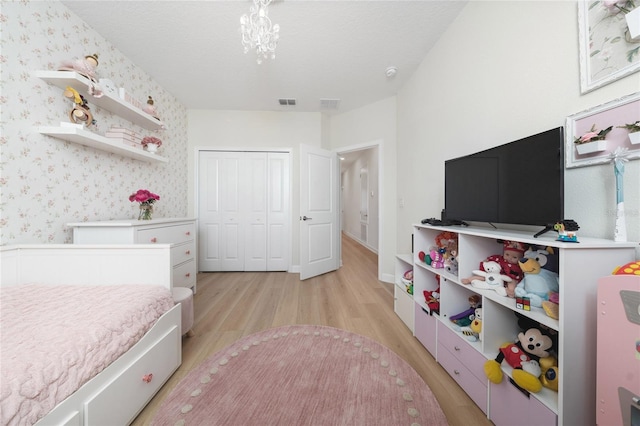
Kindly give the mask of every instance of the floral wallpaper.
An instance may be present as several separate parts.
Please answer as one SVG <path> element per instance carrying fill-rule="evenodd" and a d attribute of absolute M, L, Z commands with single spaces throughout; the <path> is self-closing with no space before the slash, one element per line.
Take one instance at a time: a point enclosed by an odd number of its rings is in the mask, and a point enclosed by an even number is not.
<path fill-rule="evenodd" d="M 147 189 L 159 195 L 160 199 L 154 206 L 154 217 L 184 217 L 187 211 L 187 110 L 177 100 L 61 3 L 54 1 L 22 1 L 18 2 L 2 2 L 0 13 L 0 86 L 2 91 L 0 95 L 0 245 L 30 243 L 72 243 L 72 232 L 65 224 L 72 222 L 138 218 L 138 205 L 129 201 L 129 195 L 140 189 Z M 164 142 L 157 154 L 169 159 L 168 163 L 146 162 L 42 135 L 34 129 L 39 126 L 57 126 L 67 120 L 72 103 L 63 96 L 63 90 L 32 75 L 35 70 L 57 70 L 61 63 L 96 53 L 100 62 L 95 71 L 97 78 L 107 78 L 142 102 L 152 95 L 160 119 L 164 122 L 166 130 L 148 131 L 92 104 L 90 95 L 87 100 L 97 123 L 89 129 L 101 135 L 112 126 L 125 127 L 145 136 L 156 136 Z"/>

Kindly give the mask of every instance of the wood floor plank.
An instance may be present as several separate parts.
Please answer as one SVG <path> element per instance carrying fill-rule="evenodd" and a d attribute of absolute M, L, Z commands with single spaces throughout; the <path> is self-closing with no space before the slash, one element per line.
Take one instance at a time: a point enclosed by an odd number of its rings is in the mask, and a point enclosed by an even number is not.
<path fill-rule="evenodd" d="M 295 324 L 313 324 L 337 327 L 372 338 L 393 350 L 414 368 L 431 388 L 438 399 L 451 425 L 492 425 L 482 412 L 418 341 L 393 311 L 393 285 L 377 281 L 377 255 L 350 238 L 343 236 L 342 252 L 343 266 L 336 271 L 303 281 L 299 281 L 299 275 L 282 272 L 219 272 L 198 274 L 197 293 L 194 297 L 194 337 L 183 338 L 183 363 L 167 383 L 133 422 L 133 426 L 148 425 L 161 402 L 186 374 L 211 355 L 244 336 L 269 328 Z"/>

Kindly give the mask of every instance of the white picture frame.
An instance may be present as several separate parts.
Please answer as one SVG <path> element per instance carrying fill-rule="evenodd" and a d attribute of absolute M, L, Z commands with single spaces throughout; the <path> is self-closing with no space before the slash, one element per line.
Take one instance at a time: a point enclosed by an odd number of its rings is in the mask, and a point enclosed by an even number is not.
<path fill-rule="evenodd" d="M 627 160 L 640 159 L 640 144 L 633 144 L 629 138 L 628 130 L 618 127 L 640 120 L 640 92 L 634 93 L 594 107 L 567 117 L 565 124 L 565 168 L 581 167 L 612 162 L 610 155 L 619 147 L 628 149 Z M 575 138 L 583 135 L 590 130 L 592 126 L 599 130 L 612 126 L 612 130 L 606 135 L 607 146 L 604 150 L 583 155 L 579 154 L 574 142 Z"/>
<path fill-rule="evenodd" d="M 636 72 L 640 71 L 640 44 L 627 41 L 626 37 L 628 30 L 627 22 L 623 11 L 613 14 L 608 11 L 601 0 L 579 0 L 578 6 L 579 47 L 580 65 L 580 85 L 582 94 L 589 92 Z"/>

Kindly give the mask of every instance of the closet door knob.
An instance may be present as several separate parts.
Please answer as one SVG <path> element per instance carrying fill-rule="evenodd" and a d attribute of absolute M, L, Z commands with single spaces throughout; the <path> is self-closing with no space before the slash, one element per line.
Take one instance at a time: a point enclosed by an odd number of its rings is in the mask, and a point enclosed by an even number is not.
<path fill-rule="evenodd" d="M 155 237 L 151 238 L 151 243 L 155 243 L 157 242 L 157 238 Z"/>
<path fill-rule="evenodd" d="M 143 376 L 142 379 L 145 383 L 149 383 L 151 382 L 153 378 L 153 374 L 151 373 L 150 373 Z"/>
<path fill-rule="evenodd" d="M 303 221 L 312 220 L 312 218 L 305 216 L 303 216 L 302 219 Z"/>

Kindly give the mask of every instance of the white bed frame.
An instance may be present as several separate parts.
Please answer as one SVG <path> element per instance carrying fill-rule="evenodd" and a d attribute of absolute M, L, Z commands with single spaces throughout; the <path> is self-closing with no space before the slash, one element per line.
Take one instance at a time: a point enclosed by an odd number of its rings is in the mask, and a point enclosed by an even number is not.
<path fill-rule="evenodd" d="M 104 370 L 59 404 L 47 415 L 38 421 L 37 425 L 92 425 L 129 425 L 181 364 L 180 308 L 179 304 L 162 316 L 138 343 Z M 108 285 L 125 284 L 160 284 L 172 290 L 172 270 L 169 244 L 137 245 L 83 245 L 48 244 L 40 245 L 0 246 L 0 286 L 9 286 L 23 283 Z"/>

